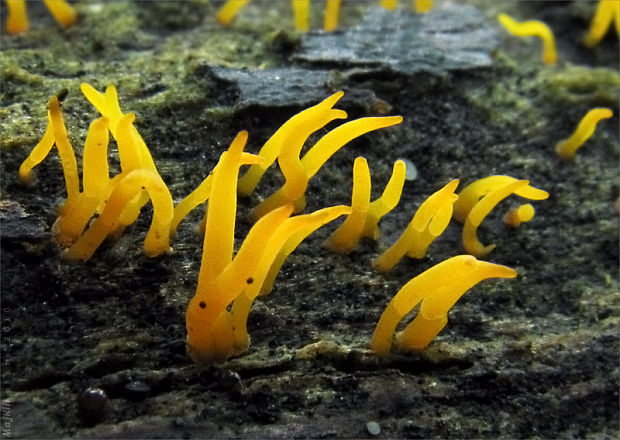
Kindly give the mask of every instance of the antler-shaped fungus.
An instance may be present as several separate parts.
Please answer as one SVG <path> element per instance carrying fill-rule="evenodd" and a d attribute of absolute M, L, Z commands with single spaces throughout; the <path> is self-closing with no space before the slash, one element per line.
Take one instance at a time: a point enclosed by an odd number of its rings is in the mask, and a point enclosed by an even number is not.
<path fill-rule="evenodd" d="M 371 181 L 369 168 L 366 159 L 362 157 L 357 157 L 354 162 L 353 173 L 353 182 L 351 212 L 340 227 L 327 239 L 326 244 L 332 251 L 343 254 L 348 253 L 356 249 L 361 238 L 366 237 L 376 240 L 379 236 L 378 223 L 382 217 L 391 211 L 399 202 L 405 180 L 406 168 L 405 163 L 399 160 L 394 163 L 392 174 L 381 196 L 370 203 L 371 193 Z"/>
<path fill-rule="evenodd" d="M 402 351 L 420 351 L 425 349 L 447 323 L 447 313 L 464 293 L 482 280 L 490 278 L 515 278 L 517 274 L 513 269 L 501 265 L 480 261 L 469 255 L 460 255 L 441 262 L 406 283 L 392 299 L 378 321 L 370 345 L 372 350 L 379 356 L 386 356 L 391 349 L 393 336 L 398 324 L 417 304 L 421 303 L 418 313 L 411 323 L 406 326 L 404 330 L 396 334 L 396 347 Z"/>
<path fill-rule="evenodd" d="M 522 197 L 534 200 L 543 200 L 549 197 L 547 192 L 530 186 L 528 180 L 518 180 L 509 176 L 496 175 L 481 179 L 472 183 L 463 189 L 454 205 L 454 218 L 464 224 L 463 231 L 463 242 L 465 249 L 468 253 L 478 257 L 484 256 L 492 251 L 497 245 L 493 244 L 486 246 L 482 245 L 477 238 L 477 228 L 494 207 L 501 201 L 513 193 Z"/>
<path fill-rule="evenodd" d="M 260 150 L 259 155 L 265 158 L 265 162 L 257 167 L 251 167 L 239 182 L 240 193 L 246 195 L 251 193 L 267 168 L 277 158 L 279 166 L 286 180 L 283 186 L 253 209 L 252 216 L 256 219 L 281 206 L 293 204 L 295 213 L 302 211 L 305 206 L 305 191 L 310 180 L 333 154 L 350 141 L 370 131 L 398 124 L 402 121 L 402 116 L 382 117 L 367 117 L 348 122 L 330 131 L 324 136 L 300 159 L 301 149 L 309 136 L 332 120 L 346 117 L 345 111 L 332 109 L 333 105 L 343 96 L 343 92 L 337 92 L 319 104 L 300 113 L 285 123 Z"/>
<path fill-rule="evenodd" d="M 412 258 L 423 258 L 426 254 L 429 246 L 447 227 L 452 216 L 453 205 L 457 198 L 454 192 L 460 181 L 455 179 L 427 198 L 420 206 L 409 224 L 396 242 L 373 261 L 373 267 L 380 272 L 386 272 L 390 270 L 406 255 Z"/>
<path fill-rule="evenodd" d="M 188 353 L 194 361 L 200 363 L 225 360 L 248 349 L 249 341 L 245 323 L 253 301 L 259 294 L 270 274 L 276 260 L 283 262 L 286 257 L 303 238 L 322 225 L 350 211 L 348 207 L 341 206 L 322 209 L 314 213 L 290 218 L 293 208 L 290 204 L 274 210 L 263 217 L 252 227 L 233 260 L 234 227 L 236 212 L 237 174 L 240 165 L 244 163 L 242 151 L 247 139 L 247 132 L 240 132 L 227 151 L 223 153 L 212 174 L 211 191 L 205 229 L 201 267 L 196 294 L 189 303 L 186 315 Z"/>
<path fill-rule="evenodd" d="M 153 219 L 144 244 L 144 252 L 150 256 L 160 255 L 169 249 L 169 231 L 173 213 L 173 201 L 167 187 L 159 175 L 146 145 L 133 124 L 135 117 L 132 113 L 122 114 L 114 86 L 108 86 L 105 94 L 101 94 L 87 84 L 82 84 L 82 90 L 87 98 L 104 115 L 90 124 L 83 155 L 83 189 L 81 193 L 76 158 L 69 140 L 57 97 L 50 98 L 48 113 L 48 124 L 44 136 L 21 166 L 19 171 L 20 179 L 26 183 L 30 181 L 32 169 L 45 158 L 55 143 L 61 159 L 67 192 L 67 199 L 59 211 L 59 216 L 53 227 L 53 237 L 66 249 L 65 256 L 73 260 L 88 260 L 107 236 L 117 234 L 136 220 L 143 205 L 151 199 L 154 209 Z M 110 130 L 117 142 L 122 173 L 110 180 L 107 155 Z M 84 232 L 88 223 L 95 214 L 99 215 Z"/>

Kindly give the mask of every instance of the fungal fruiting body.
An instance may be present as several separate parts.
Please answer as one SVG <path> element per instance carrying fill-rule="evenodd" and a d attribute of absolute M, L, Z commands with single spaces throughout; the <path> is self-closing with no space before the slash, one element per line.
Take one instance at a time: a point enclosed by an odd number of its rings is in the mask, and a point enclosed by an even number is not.
<path fill-rule="evenodd" d="M 295 28 L 300 31 L 305 32 L 309 31 L 310 23 L 310 0 L 291 0 L 293 9 L 294 15 Z"/>
<path fill-rule="evenodd" d="M 569 138 L 559 142 L 556 146 L 556 153 L 563 159 L 569 159 L 573 158 L 576 152 L 594 133 L 596 126 L 600 120 L 611 118 L 613 114 L 612 110 L 608 108 L 594 108 L 587 113 L 580 121 L 574 133 Z"/>
<path fill-rule="evenodd" d="M 366 237 L 376 240 L 379 236 L 378 221 L 397 205 L 400 198 L 405 180 L 406 167 L 403 161 L 397 161 L 394 165 L 392 175 L 386 186 L 382 195 L 374 201 L 370 202 L 371 194 L 371 184 L 370 173 L 366 159 L 358 156 L 354 161 L 351 212 L 340 227 L 326 240 L 326 246 L 332 251 L 343 254 L 349 253 L 356 249 L 361 238 Z"/>
<path fill-rule="evenodd" d="M 594 47 L 600 42 L 607 32 L 613 20 L 616 33 L 620 37 L 620 0 L 599 0 L 597 7 L 588 32 L 584 40 L 584 45 L 588 47 Z"/>
<path fill-rule="evenodd" d="M 343 119 L 347 117 L 347 113 L 342 110 L 332 108 L 345 93 L 337 92 L 316 105 L 297 114 L 284 123 L 261 148 L 258 154 L 264 160 L 259 164 L 250 166 L 246 173 L 240 178 L 238 186 L 240 195 L 247 196 L 251 194 L 268 168 L 274 163 L 286 145 L 290 147 L 293 143 L 295 149 L 301 149 L 306 139 L 313 133 L 335 119 Z"/>
<path fill-rule="evenodd" d="M 368 132 L 400 123 L 402 116 L 382 117 L 367 117 L 351 121 L 333 129 L 326 134 L 300 159 L 301 150 L 309 136 L 333 120 L 347 118 L 346 112 L 332 108 L 343 95 L 343 92 L 337 92 L 316 105 L 299 113 L 287 121 L 264 145 L 258 153 L 265 161 L 260 164 L 250 167 L 239 183 L 239 194 L 250 195 L 266 170 L 276 159 L 286 181 L 283 186 L 253 209 L 252 214 L 254 220 L 283 205 L 293 204 L 295 213 L 302 211 L 305 206 L 305 192 L 310 180 L 333 154 L 350 141 Z"/>
<path fill-rule="evenodd" d="M 556 50 L 555 39 L 551 30 L 545 23 L 535 20 L 522 22 L 518 22 L 506 14 L 500 13 L 497 18 L 503 26 L 511 33 L 516 36 L 522 37 L 533 36 L 539 37 L 543 42 L 542 60 L 548 64 L 555 64 L 557 60 L 557 54 Z"/>
<path fill-rule="evenodd" d="M 218 11 L 216 14 L 216 18 L 220 23 L 224 25 L 228 25 L 234 18 L 242 7 L 249 3 L 249 0 L 227 0 Z"/>
<path fill-rule="evenodd" d="M 402 119 L 401 115 L 391 117 L 367 117 L 351 121 L 333 129 L 326 134 L 300 159 L 300 153 L 304 143 L 310 133 L 309 129 L 293 132 L 289 138 L 290 142 L 285 144 L 278 156 L 278 164 L 286 181 L 283 186 L 253 209 L 252 216 L 257 219 L 276 208 L 288 204 L 293 204 L 295 212 L 301 212 L 305 207 L 305 194 L 309 181 L 332 155 L 350 141 L 368 132 L 400 123 Z M 318 125 L 323 126 L 328 122 L 314 120 L 309 124 L 310 130 Z"/>
<path fill-rule="evenodd" d="M 310 0 L 291 0 L 296 31 L 307 32 L 310 27 Z M 216 14 L 216 18 L 221 24 L 226 25 L 230 24 L 241 8 L 247 4 L 251 0 L 227 0 L 218 11 Z M 327 0 L 325 12 L 324 27 L 325 31 L 331 31 L 337 28 L 338 22 L 338 17 L 341 0 Z"/>
<path fill-rule="evenodd" d="M 519 226 L 523 223 L 528 222 L 533 219 L 535 213 L 535 209 L 530 203 L 521 205 L 516 208 L 513 208 L 506 212 L 503 218 L 503 222 L 507 225 L 511 227 L 515 228 Z"/>
<path fill-rule="evenodd" d="M 335 30 L 338 27 L 339 13 L 341 2 L 341 0 L 327 0 L 325 11 L 324 20 L 324 30 L 328 32 Z"/>
<path fill-rule="evenodd" d="M 196 293 L 190 302 L 186 314 L 188 355 L 197 363 L 221 361 L 245 351 L 250 343 L 245 324 L 251 306 L 270 274 L 271 267 L 279 256 L 293 252 L 289 245 L 292 239 L 297 245 L 303 238 L 322 225 L 350 211 L 348 207 L 341 206 L 322 209 L 311 214 L 290 217 L 294 208 L 290 205 L 285 205 L 265 215 L 251 228 L 233 260 L 234 228 L 236 209 L 237 177 L 239 166 L 245 162 L 242 152 L 247 138 L 247 132 L 240 132 L 228 150 L 223 153 L 212 174 L 212 183 L 204 237 L 202 261 Z"/>
<path fill-rule="evenodd" d="M 380 272 L 386 272 L 390 270 L 406 255 L 412 258 L 423 258 L 426 254 L 429 246 L 446 228 L 452 216 L 453 206 L 457 198 L 454 192 L 460 181 L 455 179 L 433 194 L 422 203 L 416 212 L 411 221 L 397 241 L 373 261 L 373 267 Z"/>
<path fill-rule="evenodd" d="M 414 352 L 424 350 L 443 328 L 447 322 L 447 313 L 464 293 L 482 280 L 490 278 L 515 278 L 517 274 L 513 269 L 501 265 L 480 261 L 469 255 L 460 255 L 441 262 L 414 278 L 404 285 L 392 299 L 381 316 L 371 339 L 370 347 L 379 357 L 389 354 L 397 324 L 421 302 L 417 315 L 402 331 L 396 334 L 395 346 L 401 351 Z"/>
<path fill-rule="evenodd" d="M 433 4 L 433 0 L 412 0 L 412 4 L 415 12 L 420 13 L 425 13 L 432 9 Z M 398 0 L 381 0 L 380 5 L 386 9 L 391 10 L 395 10 L 398 4 Z"/>
<path fill-rule="evenodd" d="M 395 10 L 398 4 L 398 0 L 380 0 L 380 5 L 384 8 L 388 10 Z"/>
<path fill-rule="evenodd" d="M 8 15 L 6 23 L 6 29 L 9 34 L 14 34 L 28 30 L 29 26 L 26 10 L 26 4 L 25 0 L 6 0 Z M 57 22 L 64 27 L 70 26 L 76 21 L 77 15 L 73 7 L 68 4 L 65 0 L 44 0 L 45 4 Z"/>
<path fill-rule="evenodd" d="M 549 194 L 545 191 L 530 186 L 528 180 L 518 180 L 509 176 L 498 175 L 481 179 L 472 183 L 462 190 L 454 206 L 454 218 L 464 224 L 463 231 L 463 242 L 465 249 L 468 253 L 477 257 L 485 256 L 495 248 L 494 244 L 485 246 L 477 239 L 477 228 L 494 207 L 501 201 L 513 193 L 522 197 L 532 200 L 545 200 Z M 527 217 L 528 208 L 523 208 L 521 214 Z"/>
<path fill-rule="evenodd" d="M 83 154 L 82 187 L 81 193 L 77 164 L 73 148 L 70 143 L 57 97 L 50 98 L 48 113 L 48 124 L 44 136 L 21 166 L 19 171 L 20 179 L 25 183 L 31 181 L 31 170 L 47 156 L 55 143 L 60 156 L 67 190 L 67 199 L 59 211 L 59 216 L 53 227 L 53 235 L 56 241 L 66 249 L 63 255 L 70 260 L 88 260 L 106 237 L 119 234 L 127 226 L 136 220 L 140 212 L 140 208 L 150 200 L 154 209 L 153 219 L 144 244 L 144 252 L 149 256 L 159 255 L 169 250 L 169 230 L 173 215 L 173 201 L 168 189 L 156 169 L 148 148 L 133 125 L 135 114 L 122 114 L 115 88 L 111 85 L 103 95 L 87 84 L 82 84 L 82 90 L 85 95 L 104 116 L 90 123 Z M 108 162 L 109 131 L 117 143 L 122 172 L 110 180 Z"/>
<path fill-rule="evenodd" d="M 415 12 L 420 13 L 425 13 L 431 10 L 433 6 L 433 0 L 413 0 L 413 3 Z"/>

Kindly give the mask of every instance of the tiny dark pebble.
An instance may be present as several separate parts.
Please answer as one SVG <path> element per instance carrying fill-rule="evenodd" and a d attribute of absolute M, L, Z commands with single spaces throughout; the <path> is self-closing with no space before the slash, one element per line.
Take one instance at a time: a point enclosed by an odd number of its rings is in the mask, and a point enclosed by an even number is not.
<path fill-rule="evenodd" d="M 136 401 L 141 400 L 145 398 L 149 395 L 150 391 L 150 386 L 142 381 L 133 381 L 128 383 L 125 387 L 125 396 L 130 400 Z"/>
<path fill-rule="evenodd" d="M 218 380 L 219 385 L 225 388 L 231 388 L 236 386 L 240 383 L 241 379 L 239 374 L 232 370 L 225 370 L 219 375 Z"/>
<path fill-rule="evenodd" d="M 89 417 L 96 418 L 102 418 L 107 412 L 109 408 L 109 399 L 106 392 L 99 388 L 89 387 L 81 392 L 78 397 L 78 406 L 81 413 Z"/>

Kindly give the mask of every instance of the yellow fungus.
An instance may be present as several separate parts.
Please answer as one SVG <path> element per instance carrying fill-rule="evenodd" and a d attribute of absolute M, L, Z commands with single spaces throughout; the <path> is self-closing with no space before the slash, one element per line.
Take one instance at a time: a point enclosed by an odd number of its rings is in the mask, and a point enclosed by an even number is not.
<path fill-rule="evenodd" d="M 301 112 L 291 118 L 281 126 L 261 148 L 258 155 L 263 158 L 263 162 L 249 167 L 248 171 L 240 178 L 238 186 L 240 195 L 247 196 L 251 194 L 267 169 L 275 162 L 285 145 L 289 148 L 301 151 L 304 143 L 310 135 L 335 119 L 345 119 L 347 115 L 345 111 L 332 108 L 344 94 L 341 90 L 327 98 L 320 103 Z"/>
<path fill-rule="evenodd" d="M 288 255 L 293 249 L 285 247 L 291 237 L 302 242 L 298 234 L 301 230 L 306 235 L 322 225 L 350 211 L 348 207 L 334 207 L 321 210 L 311 214 L 289 218 L 293 209 L 291 205 L 286 205 L 271 212 L 259 220 L 251 229 L 233 260 L 234 226 L 236 213 L 237 174 L 244 157 L 242 153 L 247 137 L 247 132 L 240 132 L 228 150 L 223 153 L 212 174 L 211 189 L 203 246 L 203 253 L 196 294 L 188 306 L 186 317 L 188 351 L 193 360 L 200 363 L 223 360 L 245 350 L 249 341 L 245 328 L 245 321 L 253 300 L 257 297 L 274 261 L 283 251 Z M 227 308 L 233 302 L 233 307 Z"/>
<path fill-rule="evenodd" d="M 447 313 L 464 293 L 482 280 L 490 278 L 515 278 L 517 274 L 513 269 L 501 265 L 480 261 L 470 255 L 460 255 L 441 262 L 414 278 L 404 285 L 392 299 L 381 316 L 373 334 L 370 347 L 379 356 L 386 356 L 391 349 L 393 336 L 399 322 L 420 303 L 419 311 L 411 323 L 396 335 L 396 347 L 402 351 L 420 351 L 426 348 L 447 323 Z"/>
<path fill-rule="evenodd" d="M 48 113 L 48 124 L 44 136 L 20 167 L 19 173 L 21 181 L 27 183 L 31 180 L 32 169 L 48 155 L 55 144 L 60 155 L 67 191 L 67 200 L 59 210 L 59 216 L 53 226 L 52 233 L 55 240 L 66 249 L 64 254 L 69 260 L 88 260 L 106 237 L 118 234 L 137 219 L 141 207 L 150 200 L 154 209 L 153 219 L 144 243 L 144 252 L 149 256 L 159 255 L 169 250 L 170 225 L 173 218 L 173 202 L 167 187 L 159 175 L 146 145 L 133 125 L 135 115 L 121 113 L 116 90 L 113 86 L 108 87 L 105 94 L 101 94 L 85 83 L 82 88 L 86 96 L 104 115 L 91 123 L 87 134 L 83 155 L 82 183 L 83 189 L 81 193 L 77 164 L 73 148 L 69 140 L 57 97 L 50 98 Z M 108 156 L 109 131 L 116 139 L 122 172 L 113 178 L 109 176 Z"/>
<path fill-rule="evenodd" d="M 555 64 L 557 60 L 557 55 L 554 36 L 549 27 L 545 24 L 539 21 L 531 20 L 533 21 L 518 22 L 516 21 L 506 14 L 500 13 L 497 18 L 503 26 L 512 34 L 519 37 L 534 36 L 539 37 L 543 42 L 544 47 L 542 54 L 542 60 L 548 64 Z"/>
<path fill-rule="evenodd" d="M 558 156 L 564 159 L 569 159 L 573 158 L 576 152 L 594 133 L 597 123 L 602 119 L 607 119 L 613 116 L 612 110 L 608 108 L 596 108 L 591 110 L 582 118 L 573 134 L 569 138 L 559 142 L 556 146 L 556 152 Z"/>
<path fill-rule="evenodd" d="M 420 13 L 425 13 L 431 10 L 433 6 L 433 0 L 413 0 L 413 4 L 415 12 Z"/>
<path fill-rule="evenodd" d="M 352 200 L 351 207 L 352 212 L 347 217 L 343 224 L 329 237 L 326 243 L 330 250 L 338 253 L 345 254 L 355 250 L 362 237 L 377 239 L 379 235 L 378 224 L 381 218 L 395 207 L 400 199 L 405 179 L 406 168 L 404 162 L 398 161 L 394 164 L 393 173 L 381 197 L 370 203 L 371 185 L 370 174 L 367 162 L 364 157 L 357 157 L 354 162 Z"/>
<path fill-rule="evenodd" d="M 291 0 L 294 14 L 295 27 L 298 31 L 307 32 L 310 26 L 310 0 Z"/>
<path fill-rule="evenodd" d="M 77 15 L 73 7 L 68 4 L 65 0 L 44 0 L 44 4 L 45 4 L 52 14 L 56 21 L 64 27 L 68 27 L 75 23 Z"/>
<path fill-rule="evenodd" d="M 433 0 L 412 0 L 412 4 L 414 9 L 416 13 L 425 13 L 432 9 L 433 5 Z M 381 0 L 380 3 L 381 6 L 388 10 L 395 10 L 398 4 L 398 0 Z"/>
<path fill-rule="evenodd" d="M 128 203 L 142 191 L 146 190 L 153 205 L 153 218 L 144 243 L 144 251 L 146 255 L 151 257 L 163 254 L 169 250 L 169 226 L 173 213 L 173 205 L 172 198 L 165 184 L 158 175 L 152 171 L 144 169 L 137 169 L 125 174 L 114 186 L 110 194 L 106 199 L 103 210 L 76 242 L 65 253 L 65 257 L 71 260 L 87 261 L 107 236 L 119 227 L 124 228 L 128 224 L 118 224 L 120 216 Z"/>
<path fill-rule="evenodd" d="M 518 227 L 521 223 L 528 222 L 534 217 L 535 213 L 534 207 L 530 204 L 523 204 L 516 208 L 511 209 L 504 215 L 503 220 L 505 224 L 514 228 Z"/>
<path fill-rule="evenodd" d="M 8 15 L 6 23 L 6 29 L 9 34 L 19 33 L 28 30 L 29 26 L 26 10 L 26 4 L 25 0 L 6 0 L 8 11 Z"/>
<path fill-rule="evenodd" d="M 454 207 L 454 218 L 464 223 L 463 232 L 463 244 L 467 252 L 477 257 L 485 256 L 495 248 L 494 244 L 485 246 L 480 243 L 477 237 L 477 229 L 483 220 L 498 203 L 513 193 L 532 200 L 542 200 L 548 198 L 548 193 L 530 186 L 528 180 L 518 180 L 508 176 L 491 176 L 474 182 L 468 186 L 459 194 L 459 198 Z"/>
<path fill-rule="evenodd" d="M 278 164 L 286 180 L 285 184 L 277 191 L 266 199 L 253 209 L 252 214 L 256 220 L 277 207 L 292 203 L 297 213 L 305 208 L 305 198 L 304 194 L 309 181 L 329 158 L 337 151 L 351 140 L 368 132 L 400 123 L 403 117 L 398 116 L 392 117 L 370 117 L 354 120 L 335 128 L 325 135 L 300 159 L 299 156 L 304 139 L 300 141 L 296 140 L 282 149 L 278 157 Z"/>
<path fill-rule="evenodd" d="M 224 4 L 218 11 L 216 14 L 216 18 L 220 23 L 224 25 L 228 25 L 234 18 L 242 7 L 249 3 L 249 0 L 227 0 Z"/>
<path fill-rule="evenodd" d="M 446 228 L 452 216 L 453 205 L 457 198 L 454 192 L 460 181 L 455 179 L 433 194 L 424 201 L 416 212 L 410 223 L 395 243 L 373 261 L 373 267 L 380 272 L 386 272 L 390 270 L 406 255 L 412 258 L 423 258 L 426 254 L 429 246 Z"/>
<path fill-rule="evenodd" d="M 617 35 L 620 36 L 620 0 L 599 0 L 597 7 L 588 32 L 584 40 L 584 45 L 588 47 L 593 47 L 599 43 L 607 32 L 613 20 Z"/>
<path fill-rule="evenodd" d="M 14 34 L 28 30 L 29 26 L 26 10 L 26 4 L 25 0 L 6 0 L 8 11 L 8 15 L 6 23 L 6 29 L 9 34 Z M 64 27 L 71 26 L 76 21 L 77 15 L 73 7 L 68 4 L 65 0 L 44 0 L 45 4 L 50 11 L 57 22 Z"/>
<path fill-rule="evenodd" d="M 341 2 L 341 0 L 327 0 L 325 11 L 324 20 L 324 30 L 329 32 L 334 30 L 338 27 L 339 13 Z"/>
<path fill-rule="evenodd" d="M 483 178 L 473 182 L 464 188 L 458 195 L 458 199 L 454 204 L 454 211 L 453 216 L 459 223 L 464 223 L 471 210 L 479 201 L 484 195 L 497 188 L 517 180 L 513 177 L 502 175 L 495 175 Z M 532 200 L 545 200 L 548 196 L 548 192 L 527 185 L 515 189 L 514 194 Z"/>
<path fill-rule="evenodd" d="M 380 3 L 380 5 L 384 8 L 388 10 L 395 10 L 398 4 L 398 0 L 381 0 Z"/>

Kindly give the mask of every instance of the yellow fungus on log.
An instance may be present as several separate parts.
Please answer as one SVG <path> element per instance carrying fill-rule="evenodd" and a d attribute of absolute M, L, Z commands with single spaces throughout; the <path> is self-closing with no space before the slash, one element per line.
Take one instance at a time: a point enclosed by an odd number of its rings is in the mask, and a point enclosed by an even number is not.
<path fill-rule="evenodd" d="M 395 10 L 398 4 L 398 0 L 381 0 L 380 3 L 380 5 L 384 8 L 388 10 Z"/>
<path fill-rule="evenodd" d="M 335 30 L 338 26 L 340 5 L 341 5 L 341 0 L 327 0 L 325 11 L 324 20 L 324 30 L 328 32 Z"/>
<path fill-rule="evenodd" d="M 513 208 L 506 212 L 503 218 L 503 222 L 507 225 L 516 229 L 521 223 L 528 222 L 534 218 L 535 212 L 534 208 L 530 203 L 524 204 L 516 208 Z"/>
<path fill-rule="evenodd" d="M 86 96 L 104 116 L 90 123 L 83 154 L 82 184 L 83 188 L 81 192 L 76 158 L 68 136 L 57 96 L 50 99 L 48 113 L 48 124 L 44 136 L 20 167 L 19 174 L 21 181 L 27 183 L 31 180 L 32 169 L 47 156 L 55 143 L 59 152 L 67 190 L 67 200 L 59 210 L 59 216 L 52 228 L 53 238 L 65 249 L 64 256 L 69 259 L 85 261 L 90 258 L 106 237 L 117 235 L 127 226 L 136 220 L 140 212 L 140 208 L 150 200 L 155 208 L 152 222 L 144 243 L 144 252 L 149 256 L 160 255 L 169 249 L 170 224 L 173 217 L 173 201 L 168 189 L 158 173 L 146 144 L 133 125 L 135 115 L 121 113 L 116 90 L 113 86 L 108 87 L 105 94 L 101 94 L 85 83 L 81 87 Z M 107 155 L 110 131 L 117 143 L 122 173 L 110 179 Z"/>
<path fill-rule="evenodd" d="M 64 0 L 44 0 L 44 4 L 45 4 L 52 14 L 56 21 L 64 27 L 68 27 L 75 23 L 77 15 L 73 7 Z"/>
<path fill-rule="evenodd" d="M 515 278 L 517 274 L 513 269 L 500 265 L 477 260 L 474 256 L 460 255 L 441 262 L 414 278 L 404 285 L 392 299 L 381 316 L 373 334 L 370 345 L 372 350 L 379 356 L 386 356 L 391 349 L 393 337 L 399 322 L 420 303 L 419 311 L 411 323 L 396 335 L 396 346 L 400 351 L 413 352 L 424 350 L 447 323 L 447 313 L 464 293 L 482 280 L 490 278 Z"/>
<path fill-rule="evenodd" d="M 291 0 L 294 14 L 294 18 L 295 26 L 296 30 L 303 32 L 308 32 L 310 25 L 310 0 Z"/>
<path fill-rule="evenodd" d="M 608 108 L 594 108 L 587 113 L 580 121 L 575 131 L 569 138 L 559 142 L 556 146 L 556 152 L 558 156 L 564 159 L 569 159 L 573 158 L 576 152 L 594 133 L 596 126 L 600 120 L 611 118 L 613 114 L 612 110 Z"/>
<path fill-rule="evenodd" d="M 397 205 L 401 195 L 405 179 L 406 168 L 404 162 L 398 160 L 394 165 L 392 175 L 382 195 L 371 203 L 371 184 L 370 173 L 366 159 L 362 157 L 357 157 L 354 162 L 352 200 L 351 207 L 352 212 L 347 217 L 344 222 L 327 240 L 325 244 L 332 251 L 343 254 L 349 253 L 356 249 L 361 238 L 368 237 L 376 240 L 379 236 L 378 223 L 383 216 L 389 212 Z"/>
<path fill-rule="evenodd" d="M 460 194 L 454 206 L 454 218 L 464 223 L 463 232 L 463 242 L 465 249 L 468 253 L 477 257 L 485 256 L 495 248 L 494 244 L 485 246 L 480 243 L 477 237 L 477 228 L 494 207 L 501 201 L 513 193 L 532 200 L 542 200 L 548 198 L 548 192 L 529 186 L 529 180 L 518 180 L 508 176 L 491 176 L 469 184 Z"/>
<path fill-rule="evenodd" d="M 9 34 L 14 34 L 26 31 L 29 27 L 29 22 L 27 16 L 25 0 L 6 0 L 8 15 L 6 23 L 6 29 Z"/>
<path fill-rule="evenodd" d="M 292 238 L 298 244 L 307 235 L 317 228 L 341 215 L 348 213 L 350 209 L 344 206 L 328 208 L 306 215 L 289 218 L 293 209 L 291 205 L 280 207 L 261 218 L 251 229 L 233 260 L 234 227 L 236 212 L 237 174 L 244 157 L 242 152 L 247 138 L 247 132 L 240 132 L 228 150 L 223 153 L 212 174 L 211 190 L 203 246 L 203 253 L 196 294 L 189 303 L 186 315 L 188 353 L 195 362 L 202 363 L 224 360 L 246 350 L 249 343 L 245 322 L 252 303 L 259 294 L 274 262 L 283 252 L 287 255 L 295 248 L 287 247 Z M 304 237 L 298 235 L 303 231 Z"/>
<path fill-rule="evenodd" d="M 240 178 L 238 186 L 240 195 L 247 196 L 251 194 L 268 168 L 275 162 L 285 145 L 292 149 L 301 151 L 304 143 L 309 136 L 333 120 L 346 118 L 347 114 L 342 110 L 332 108 L 345 93 L 338 91 L 318 104 L 297 114 L 284 123 L 261 148 L 258 155 L 263 158 L 263 162 L 249 167 L 248 171 Z"/>
<path fill-rule="evenodd" d="M 415 12 L 420 13 L 425 13 L 431 10 L 433 6 L 433 0 L 413 0 L 413 4 Z"/>
<path fill-rule="evenodd" d="M 539 37 L 543 42 L 542 60 L 548 64 L 555 64 L 557 61 L 557 55 L 554 36 L 549 27 L 543 22 L 532 20 L 533 21 L 518 22 L 516 21 L 506 14 L 500 13 L 497 18 L 503 26 L 511 33 L 516 36 L 522 37 L 533 36 Z"/>
<path fill-rule="evenodd" d="M 460 181 L 455 179 L 433 194 L 422 203 L 409 224 L 396 242 L 373 261 L 373 267 L 380 272 L 386 272 L 390 270 L 406 255 L 412 258 L 423 258 L 426 254 L 429 246 L 446 228 L 452 216 L 453 205 L 458 198 L 454 193 Z"/>
<path fill-rule="evenodd" d="M 502 175 L 493 175 L 475 181 L 466 186 L 458 195 L 458 199 L 454 204 L 454 211 L 453 216 L 459 223 L 465 223 L 467 217 L 472 209 L 480 200 L 484 196 L 491 191 L 497 188 L 517 180 L 513 177 Z M 527 186 L 515 188 L 514 194 L 532 200 L 543 200 L 548 198 L 548 192 L 526 185 Z"/>
<path fill-rule="evenodd" d="M 278 164 L 286 180 L 285 184 L 277 191 L 262 202 L 252 210 L 252 216 L 257 219 L 276 208 L 290 203 L 294 205 L 294 212 L 301 212 L 305 207 L 305 191 L 310 180 L 333 154 L 353 139 L 371 131 L 395 125 L 402 121 L 401 115 L 391 117 L 367 117 L 351 121 L 333 129 L 325 135 L 300 159 L 299 155 L 305 139 L 296 139 L 290 144 L 283 148 L 278 157 Z"/>
<path fill-rule="evenodd" d="M 608 30 L 613 20 L 616 33 L 620 37 L 620 0 L 599 0 L 597 7 L 588 32 L 584 40 L 584 45 L 588 47 L 594 47 L 599 43 L 608 31 Z"/>
<path fill-rule="evenodd" d="M 216 14 L 216 18 L 221 24 L 226 25 L 230 24 L 241 8 L 247 4 L 251 0 L 227 0 L 218 11 Z"/>
<path fill-rule="evenodd" d="M 8 15 L 6 23 L 6 29 L 9 34 L 14 34 L 26 31 L 29 27 L 29 22 L 27 16 L 25 0 L 6 0 L 8 11 Z M 50 11 L 57 22 L 64 27 L 71 26 L 76 21 L 77 15 L 73 7 L 64 0 L 44 0 L 45 4 Z"/>

